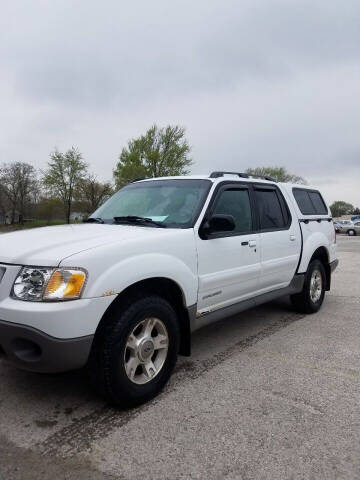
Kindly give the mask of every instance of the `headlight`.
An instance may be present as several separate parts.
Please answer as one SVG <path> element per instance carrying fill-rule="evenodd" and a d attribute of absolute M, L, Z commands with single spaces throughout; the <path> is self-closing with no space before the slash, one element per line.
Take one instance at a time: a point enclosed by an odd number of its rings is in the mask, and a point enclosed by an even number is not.
<path fill-rule="evenodd" d="M 15 298 L 28 301 L 55 301 L 79 299 L 86 283 L 87 275 L 85 271 L 81 269 L 69 268 L 60 268 L 56 269 L 52 268 L 34 267 L 23 267 L 16 279 L 13 286 L 12 295 Z"/>

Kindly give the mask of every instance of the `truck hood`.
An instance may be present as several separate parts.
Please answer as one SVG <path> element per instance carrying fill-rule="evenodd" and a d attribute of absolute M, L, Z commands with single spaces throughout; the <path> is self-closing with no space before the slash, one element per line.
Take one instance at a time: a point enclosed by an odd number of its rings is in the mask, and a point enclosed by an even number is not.
<path fill-rule="evenodd" d="M 145 237 L 161 237 L 167 234 L 166 229 L 148 227 L 121 225 L 93 224 L 81 224 L 77 225 L 66 225 L 38 228 L 4 234 L 0 234 L 0 263 L 20 265 L 47 266 L 56 266 L 66 258 L 80 252 L 108 244 L 139 240 Z"/>

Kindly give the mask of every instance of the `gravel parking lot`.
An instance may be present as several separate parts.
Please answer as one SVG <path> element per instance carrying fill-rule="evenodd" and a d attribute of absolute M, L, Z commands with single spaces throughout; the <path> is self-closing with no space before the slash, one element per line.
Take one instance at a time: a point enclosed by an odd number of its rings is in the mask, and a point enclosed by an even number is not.
<path fill-rule="evenodd" d="M 352 238 L 338 236 L 340 265 L 333 278 L 333 287 L 320 313 L 312 316 L 304 316 L 293 312 L 287 300 L 275 302 L 229 319 L 195 334 L 192 358 L 180 358 L 176 373 L 167 389 L 153 402 L 131 411 L 118 411 L 107 406 L 89 390 L 83 372 L 58 375 L 37 375 L 19 371 L 0 361 L 0 479 L 7 479 L 163 479 L 192 478 L 213 479 L 360 479 L 360 473 L 360 274 L 360 236 Z"/>

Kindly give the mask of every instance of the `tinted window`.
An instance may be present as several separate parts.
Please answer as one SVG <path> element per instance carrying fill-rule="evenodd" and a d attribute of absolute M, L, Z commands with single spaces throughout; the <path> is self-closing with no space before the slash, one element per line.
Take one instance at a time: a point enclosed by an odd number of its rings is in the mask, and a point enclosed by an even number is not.
<path fill-rule="evenodd" d="M 222 192 L 216 202 L 213 214 L 224 214 L 233 216 L 235 223 L 235 228 L 234 233 L 248 232 L 252 230 L 252 221 L 250 201 L 248 191 L 244 189 L 230 189 Z"/>
<path fill-rule="evenodd" d="M 328 210 L 319 192 L 315 191 L 308 190 L 302 189 L 293 189 L 294 196 L 297 203 L 302 214 L 307 215 L 324 215 L 328 214 Z"/>
<path fill-rule="evenodd" d="M 275 190 L 256 190 L 255 194 L 256 194 L 257 203 L 259 211 L 260 228 L 263 230 L 268 229 L 275 229 L 284 228 L 287 222 L 284 217 L 279 198 Z"/>
<path fill-rule="evenodd" d="M 315 214 L 314 208 L 307 191 L 305 190 L 294 189 L 293 192 L 297 203 L 302 214 L 306 215 L 310 215 Z"/>
<path fill-rule="evenodd" d="M 319 192 L 313 192 L 309 191 L 309 196 L 315 208 L 316 214 L 321 214 L 319 215 L 327 214 L 328 210 L 324 203 L 322 198 Z"/>

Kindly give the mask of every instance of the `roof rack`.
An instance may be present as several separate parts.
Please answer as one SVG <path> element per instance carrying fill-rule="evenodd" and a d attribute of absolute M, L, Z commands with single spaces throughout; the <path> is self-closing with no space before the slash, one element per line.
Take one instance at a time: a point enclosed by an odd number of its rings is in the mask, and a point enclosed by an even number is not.
<path fill-rule="evenodd" d="M 233 175 L 238 176 L 241 178 L 256 178 L 263 179 L 268 181 L 277 182 L 277 180 L 270 176 L 265 175 L 261 175 L 236 172 L 220 171 L 215 171 L 210 174 L 209 178 L 217 178 L 222 177 L 225 175 Z"/>

